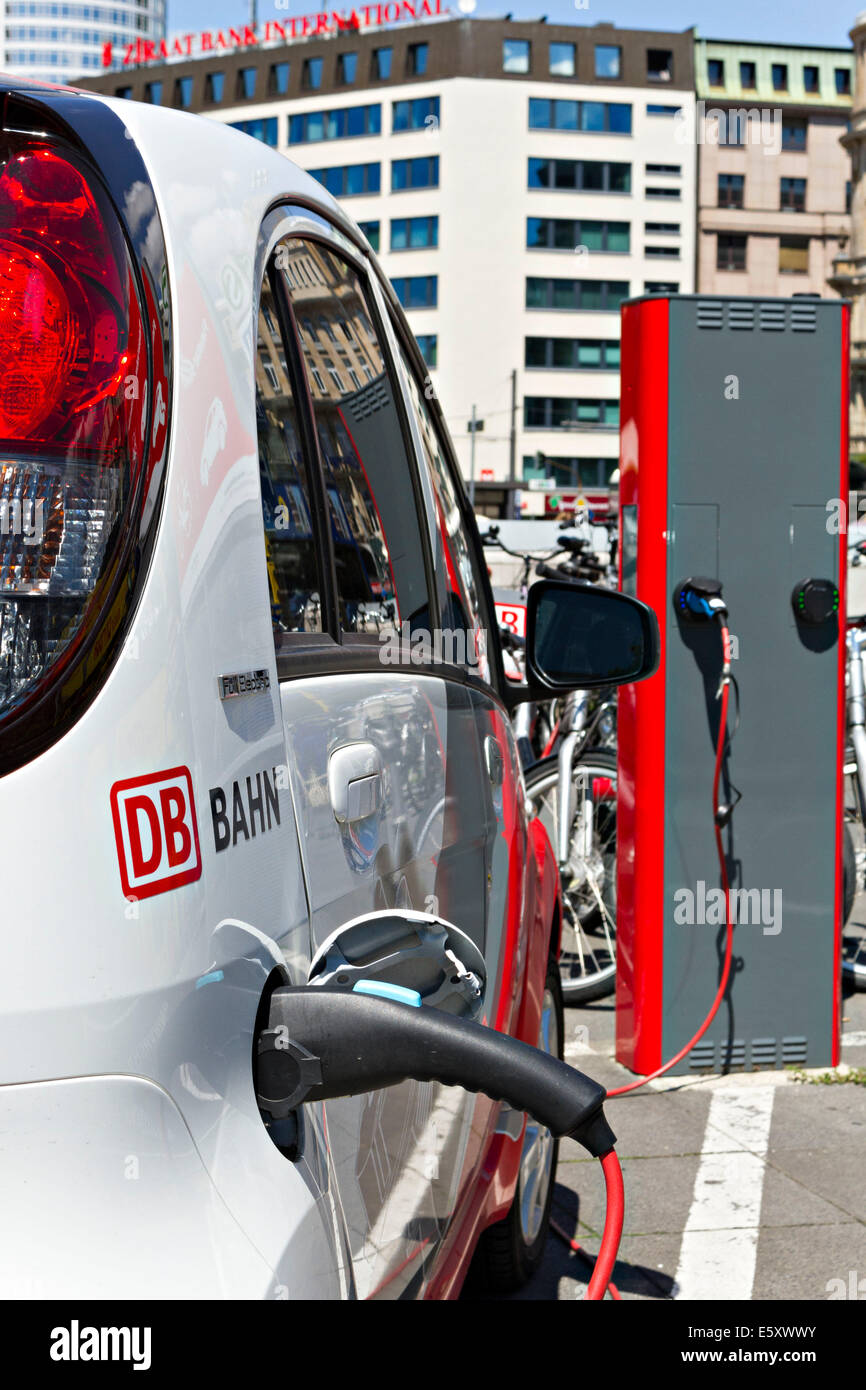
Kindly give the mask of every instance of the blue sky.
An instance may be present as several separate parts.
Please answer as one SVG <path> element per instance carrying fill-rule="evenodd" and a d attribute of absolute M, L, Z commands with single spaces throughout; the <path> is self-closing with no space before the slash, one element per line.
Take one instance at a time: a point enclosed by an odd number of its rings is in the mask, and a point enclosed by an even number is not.
<path fill-rule="evenodd" d="M 857 0 L 853 4 L 840 0 L 783 0 L 782 4 L 765 0 L 726 0 L 726 4 L 710 4 L 705 0 L 666 0 L 651 6 L 640 0 L 589 0 L 589 9 L 577 11 L 572 0 L 537 0 L 528 4 L 521 0 L 477 0 L 475 15 L 493 17 L 510 11 L 517 17 L 531 19 L 546 14 L 550 22 L 585 24 L 611 22 L 621 28 L 682 30 L 696 24 L 700 35 L 707 37 L 839 46 L 848 45 L 848 32 L 859 8 Z M 249 19 L 249 5 L 243 0 L 168 0 L 169 30 L 185 32 L 236 25 Z M 275 0 L 258 0 L 259 22 L 313 12 L 329 6 L 316 0 L 282 0 L 279 9 Z M 346 0 L 340 8 L 351 8 L 351 0 Z"/>

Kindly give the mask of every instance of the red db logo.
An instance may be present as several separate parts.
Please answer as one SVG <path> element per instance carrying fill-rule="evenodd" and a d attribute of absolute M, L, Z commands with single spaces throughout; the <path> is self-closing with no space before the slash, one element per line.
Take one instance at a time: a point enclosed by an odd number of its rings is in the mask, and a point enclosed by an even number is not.
<path fill-rule="evenodd" d="M 143 899 L 195 881 L 201 877 L 202 868 L 191 776 L 187 767 L 177 767 L 160 773 L 119 781 L 112 786 L 110 797 L 122 887 L 125 898 Z"/>

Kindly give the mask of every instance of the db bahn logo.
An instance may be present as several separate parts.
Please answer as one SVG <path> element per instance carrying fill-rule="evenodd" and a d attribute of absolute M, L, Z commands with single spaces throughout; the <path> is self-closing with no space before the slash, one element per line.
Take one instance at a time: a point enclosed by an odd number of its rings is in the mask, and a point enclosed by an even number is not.
<path fill-rule="evenodd" d="M 111 789 L 110 798 L 122 888 L 125 898 L 143 899 L 193 882 L 201 877 L 202 865 L 191 776 L 187 767 L 177 767 L 163 772 L 116 782 Z"/>

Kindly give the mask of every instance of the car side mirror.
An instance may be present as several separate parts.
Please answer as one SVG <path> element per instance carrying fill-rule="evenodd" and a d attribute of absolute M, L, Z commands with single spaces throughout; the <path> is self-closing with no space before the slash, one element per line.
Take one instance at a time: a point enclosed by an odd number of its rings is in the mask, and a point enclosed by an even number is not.
<path fill-rule="evenodd" d="M 646 679 L 657 670 L 660 658 L 660 643 L 657 619 L 649 606 L 623 593 L 586 582 L 541 580 L 532 585 L 528 592 L 526 654 L 528 691 L 536 691 L 525 698 L 538 698 L 538 688 L 550 695 L 574 689 L 626 684 Z"/>

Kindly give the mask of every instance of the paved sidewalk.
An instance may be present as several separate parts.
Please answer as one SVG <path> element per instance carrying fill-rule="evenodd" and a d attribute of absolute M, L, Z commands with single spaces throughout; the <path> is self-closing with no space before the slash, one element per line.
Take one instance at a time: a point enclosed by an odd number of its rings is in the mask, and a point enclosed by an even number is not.
<path fill-rule="evenodd" d="M 799 1084 L 786 1072 L 761 1072 L 719 1078 L 667 1078 L 630 1097 L 609 1102 L 608 1114 L 617 1134 L 626 1187 L 625 1233 L 614 1278 L 624 1299 L 718 1298 L 824 1300 L 862 1284 L 858 1296 L 866 1300 L 866 1086 Z M 604 1212 L 603 1186 L 597 1163 L 572 1141 L 561 1146 L 554 1210 L 555 1219 L 592 1252 L 597 1251 Z M 631 1078 L 613 1059 L 614 1012 L 612 1000 L 566 1010 L 567 1058 L 609 1087 Z M 541 1272 L 517 1299 L 542 1300 L 582 1298 L 589 1268 L 552 1235 Z M 866 1068 L 866 992 L 844 998 L 844 1064 Z M 861 895 L 854 911 L 866 912 L 866 896 Z"/>

